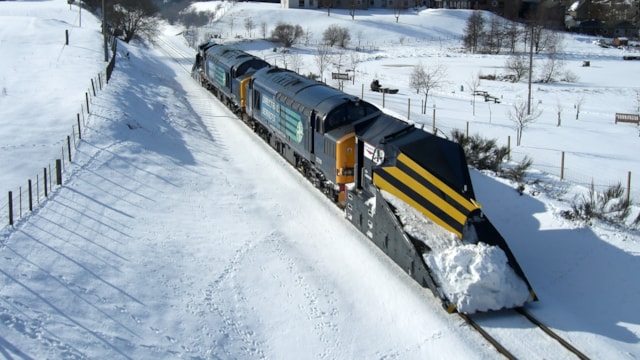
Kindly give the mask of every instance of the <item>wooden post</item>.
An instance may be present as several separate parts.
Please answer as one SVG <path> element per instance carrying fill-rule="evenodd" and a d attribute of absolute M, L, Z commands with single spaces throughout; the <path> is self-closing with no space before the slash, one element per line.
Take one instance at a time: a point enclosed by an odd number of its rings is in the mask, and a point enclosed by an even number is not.
<path fill-rule="evenodd" d="M 29 211 L 33 211 L 33 205 L 32 186 L 32 182 L 30 178 L 28 181 L 28 189 L 29 195 L 28 193 L 29 205 Z"/>
<path fill-rule="evenodd" d="M 45 167 L 43 171 L 44 175 L 44 194 L 46 198 L 48 196 L 47 181 L 47 168 Z"/>
<path fill-rule="evenodd" d="M 71 143 L 70 136 L 67 136 L 67 140 L 68 156 L 68 160 L 70 164 L 72 162 L 71 157 Z"/>
<path fill-rule="evenodd" d="M 364 99 L 364 82 L 361 86 L 361 99 Z"/>
<path fill-rule="evenodd" d="M 65 45 L 69 45 L 69 31 L 67 30 L 65 30 Z"/>
<path fill-rule="evenodd" d="M 508 154 L 508 158 L 509 162 L 511 160 L 510 149 L 510 145 L 511 141 L 510 140 L 510 136 L 508 136 L 507 145 Z"/>
<path fill-rule="evenodd" d="M 628 204 L 630 202 L 630 198 L 631 180 L 631 171 L 628 171 L 627 182 L 627 194 L 626 199 Z"/>
<path fill-rule="evenodd" d="M 410 120 L 410 116 L 411 104 L 411 100 L 412 99 L 408 98 L 408 107 L 407 120 Z"/>
<path fill-rule="evenodd" d="M 386 94 L 383 90 L 382 95 L 382 106 L 384 109 L 385 105 L 385 96 Z"/>
<path fill-rule="evenodd" d="M 102 90 L 102 82 L 101 73 L 98 73 L 98 77 L 99 89 Z"/>
<path fill-rule="evenodd" d="M 78 116 L 77 120 L 78 130 L 78 138 L 81 140 L 82 139 L 81 132 L 80 120 Z"/>
<path fill-rule="evenodd" d="M 56 159 L 56 185 L 60 186 L 61 184 L 62 186 L 62 163 L 61 159 Z"/>
<path fill-rule="evenodd" d="M 565 153 L 566 152 L 562 151 L 561 156 L 561 163 L 560 176 L 560 180 L 563 180 L 564 178 L 564 173 L 565 157 Z"/>
<path fill-rule="evenodd" d="M 469 138 L 469 121 L 467 121 L 466 124 L 466 138 Z"/>
<path fill-rule="evenodd" d="M 91 113 L 90 112 L 89 105 L 89 96 L 88 92 L 85 92 L 86 106 L 87 110 L 87 114 Z"/>
<path fill-rule="evenodd" d="M 8 194 L 8 200 L 9 218 L 9 225 L 11 225 L 11 227 L 14 223 L 13 214 L 13 206 L 12 191 L 9 191 Z"/>
<path fill-rule="evenodd" d="M 93 96 L 96 97 L 96 89 L 95 84 L 93 78 L 91 79 L 91 83 L 93 94 Z"/>
<path fill-rule="evenodd" d="M 432 125 L 433 134 L 436 134 L 436 110 L 434 106 L 433 110 Z"/>

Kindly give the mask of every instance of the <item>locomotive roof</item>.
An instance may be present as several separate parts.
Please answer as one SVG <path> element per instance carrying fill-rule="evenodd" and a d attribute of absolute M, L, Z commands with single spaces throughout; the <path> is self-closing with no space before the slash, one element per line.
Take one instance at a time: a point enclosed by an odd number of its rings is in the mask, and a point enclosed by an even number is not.
<path fill-rule="evenodd" d="M 299 103 L 309 108 L 314 109 L 321 115 L 325 115 L 339 104 L 349 101 L 357 102 L 361 100 L 358 97 L 347 94 L 318 81 L 310 79 L 288 70 L 273 67 L 260 70 L 253 77 L 265 80 L 259 83 L 273 93 L 282 94 L 294 99 Z"/>
<path fill-rule="evenodd" d="M 230 68 L 236 65 L 238 65 L 250 60 L 256 59 L 262 61 L 261 59 L 255 56 L 233 47 L 225 45 L 218 45 L 216 46 L 212 46 L 205 49 L 206 53 L 216 57 L 220 63 Z"/>

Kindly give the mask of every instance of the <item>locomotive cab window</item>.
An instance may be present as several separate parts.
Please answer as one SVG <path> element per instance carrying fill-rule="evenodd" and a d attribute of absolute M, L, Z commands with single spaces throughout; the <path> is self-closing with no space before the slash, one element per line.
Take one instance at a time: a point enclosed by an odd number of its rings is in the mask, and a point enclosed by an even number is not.
<path fill-rule="evenodd" d="M 324 125 L 324 132 L 326 132 L 346 124 L 349 124 L 359 120 L 368 115 L 378 111 L 379 110 L 372 105 L 365 102 L 355 102 L 349 101 L 335 109 L 327 115 Z"/>

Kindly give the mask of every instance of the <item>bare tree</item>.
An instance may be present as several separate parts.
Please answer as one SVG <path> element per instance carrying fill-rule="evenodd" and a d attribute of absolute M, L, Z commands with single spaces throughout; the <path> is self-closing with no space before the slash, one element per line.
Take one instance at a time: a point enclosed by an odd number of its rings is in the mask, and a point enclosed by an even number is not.
<path fill-rule="evenodd" d="M 304 45 L 307 46 L 309 45 L 310 40 L 313 33 L 312 32 L 308 27 L 304 33 Z"/>
<path fill-rule="evenodd" d="M 322 80 L 324 72 L 330 61 L 331 56 L 330 51 L 330 47 L 324 44 L 320 44 L 316 49 L 316 53 L 314 57 L 315 62 L 318 67 L 320 79 Z"/>
<path fill-rule="evenodd" d="M 473 73 L 467 83 L 467 86 L 472 95 L 473 114 L 475 117 L 475 92 L 479 89 L 481 80 L 479 74 L 477 73 Z"/>
<path fill-rule="evenodd" d="M 403 2 L 400 0 L 397 0 L 393 1 L 393 11 L 396 22 L 397 23 L 399 22 L 399 18 L 402 12 L 404 11 L 403 6 Z"/>
<path fill-rule="evenodd" d="M 578 120 L 582 104 L 584 103 L 584 97 L 581 96 L 577 101 L 574 107 L 576 110 L 576 120 Z"/>
<path fill-rule="evenodd" d="M 348 28 L 339 26 L 335 24 L 333 24 L 326 29 L 323 34 L 323 39 L 325 43 L 331 46 L 337 45 L 343 48 L 345 48 L 347 44 L 350 39 L 350 36 Z"/>
<path fill-rule="evenodd" d="M 229 37 L 233 38 L 234 27 L 235 21 L 235 17 L 233 13 L 229 15 Z"/>
<path fill-rule="evenodd" d="M 520 54 L 513 54 L 509 56 L 505 63 L 505 67 L 512 76 L 512 82 L 518 82 L 528 73 L 529 69 L 528 63 L 529 61 L 527 55 L 522 53 Z"/>
<path fill-rule="evenodd" d="M 545 62 L 541 68 L 540 77 L 541 75 L 540 81 L 544 83 L 548 83 L 557 81 L 559 76 L 561 76 L 564 65 L 563 60 L 558 58 L 555 54 L 550 54 Z"/>
<path fill-rule="evenodd" d="M 530 113 L 528 110 L 527 102 L 517 100 L 512 107 L 508 112 L 508 116 L 511 121 L 515 124 L 517 136 L 517 146 L 520 146 L 523 132 L 528 126 L 530 124 L 535 121 L 541 116 L 542 112 L 535 104 L 532 104 Z"/>
<path fill-rule="evenodd" d="M 541 48 L 542 46 L 547 52 L 547 59 L 541 70 L 541 81 L 547 83 L 557 81 L 562 76 L 562 72 L 564 68 L 564 62 L 560 55 L 562 53 L 563 43 L 563 36 L 559 32 L 546 30 L 542 32 Z"/>
<path fill-rule="evenodd" d="M 463 35 L 463 43 L 466 50 L 471 52 L 476 53 L 479 47 L 480 41 L 484 27 L 484 23 L 485 21 L 481 12 L 476 10 L 469 17 L 466 24 Z"/>
<path fill-rule="evenodd" d="M 246 31 L 247 29 L 248 37 L 251 38 L 252 36 L 252 32 L 255 27 L 255 24 L 251 17 L 246 17 L 244 23 Z"/>
<path fill-rule="evenodd" d="M 349 13 L 353 20 L 355 19 L 356 9 L 356 0 L 351 0 L 350 8 L 349 9 Z"/>
<path fill-rule="evenodd" d="M 299 53 L 294 53 L 289 56 L 289 61 L 291 65 L 291 69 L 298 73 L 300 72 L 300 70 L 304 64 L 304 61 Z"/>
<path fill-rule="evenodd" d="M 446 80 L 447 70 L 445 66 L 441 64 L 436 64 L 429 68 L 425 68 L 422 64 L 417 64 L 414 68 L 411 74 L 410 81 L 410 86 L 415 89 L 416 89 L 417 93 L 424 92 L 425 98 L 423 109 L 423 114 L 426 110 L 427 103 L 429 92 L 432 90 L 440 88 Z"/>
<path fill-rule="evenodd" d="M 158 13 L 158 9 L 151 0 L 121 0 L 113 6 L 109 13 L 109 19 L 116 29 L 117 33 L 121 35 L 124 42 L 128 43 L 133 39 L 137 37 L 145 38 L 152 41 L 157 35 L 158 19 L 154 16 Z"/>
<path fill-rule="evenodd" d="M 520 37 L 522 33 L 520 27 L 517 22 L 513 21 L 508 21 L 505 25 L 504 32 L 504 36 L 507 48 L 508 48 L 510 53 L 515 53 L 517 44 Z"/>
<path fill-rule="evenodd" d="M 303 31 L 300 25 L 293 25 L 281 22 L 277 24 L 276 28 L 272 32 L 271 37 L 276 41 L 282 43 L 285 48 L 288 48 L 295 44 L 302 35 Z"/>
<path fill-rule="evenodd" d="M 345 57 L 345 51 L 342 49 L 340 49 L 332 55 L 332 59 L 336 67 L 338 72 L 341 72 L 342 65 Z"/>
<path fill-rule="evenodd" d="M 557 126 L 560 127 L 561 125 L 561 120 L 562 122 L 561 116 L 563 109 L 563 104 L 559 96 L 557 99 L 556 105 L 557 117 Z"/>
<path fill-rule="evenodd" d="M 493 54 L 499 54 L 501 50 L 505 35 L 505 21 L 501 18 L 497 16 L 492 16 L 489 22 L 487 31 L 485 31 L 484 41 L 486 52 Z"/>
<path fill-rule="evenodd" d="M 261 33 L 263 39 L 266 39 L 268 31 L 267 30 L 267 23 L 263 21 L 260 25 Z"/>
<path fill-rule="evenodd" d="M 354 85 L 355 81 L 356 69 L 360 62 L 362 62 L 362 58 L 358 52 L 352 52 L 354 51 L 350 52 L 350 62 L 351 68 L 353 72 L 352 78 L 352 82 Z M 640 100 L 640 94 L 639 96 L 639 102 Z"/>

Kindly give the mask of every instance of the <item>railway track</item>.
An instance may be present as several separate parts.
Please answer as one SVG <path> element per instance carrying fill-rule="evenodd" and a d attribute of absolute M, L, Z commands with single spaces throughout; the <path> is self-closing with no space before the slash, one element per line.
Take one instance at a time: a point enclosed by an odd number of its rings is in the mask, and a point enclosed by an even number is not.
<path fill-rule="evenodd" d="M 553 354 L 553 358 L 559 359 L 558 354 L 562 354 L 563 348 L 567 359 L 577 358 L 583 360 L 591 359 L 523 308 L 519 308 L 506 312 L 477 315 L 468 315 L 459 313 L 460 317 L 490 343 L 497 351 L 508 359 L 537 358 L 548 358 L 547 354 Z M 528 333 L 518 337 L 514 340 L 513 334 L 518 329 L 525 329 L 520 331 Z M 501 330 L 491 329 L 494 321 L 500 321 Z M 514 342 L 519 341 L 519 344 L 504 345 L 509 341 Z M 507 317 L 512 321 L 505 327 Z M 527 344 L 523 345 L 524 340 Z M 537 329 L 537 333 L 533 329 Z"/>
<path fill-rule="evenodd" d="M 523 308 L 496 313 L 474 315 L 458 314 L 461 318 L 489 342 L 497 351 L 508 359 L 528 359 L 539 358 L 570 359 L 577 358 L 583 360 L 588 360 L 588 357 L 528 312 Z M 186 53 L 170 41 L 160 38 L 159 47 L 166 55 L 173 58 L 185 72 L 191 74 L 191 65 L 194 56 Z M 506 316 L 520 319 L 518 323 L 511 325 L 500 324 L 491 328 L 491 319 Z M 528 334 L 517 334 L 517 329 L 525 329 Z M 508 341 L 520 343 L 512 346 L 505 345 Z M 531 336 L 534 331 L 538 332 L 536 336 Z M 559 357 L 564 352 L 566 357 Z"/>

